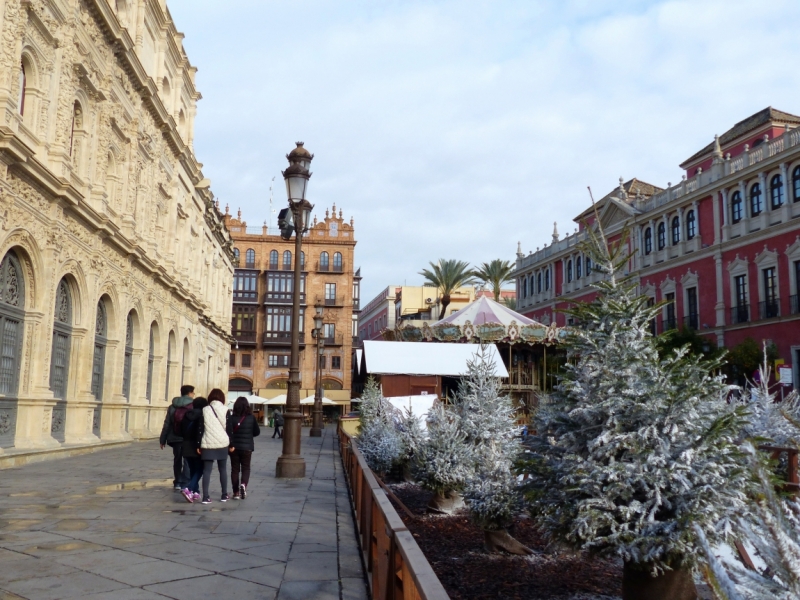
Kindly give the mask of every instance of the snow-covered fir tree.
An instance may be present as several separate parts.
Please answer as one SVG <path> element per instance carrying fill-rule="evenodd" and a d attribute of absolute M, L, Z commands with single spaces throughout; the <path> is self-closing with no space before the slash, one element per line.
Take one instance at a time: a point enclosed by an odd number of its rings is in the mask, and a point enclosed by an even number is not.
<path fill-rule="evenodd" d="M 470 475 L 469 456 L 464 442 L 465 436 L 460 427 L 458 416 L 440 401 L 435 401 L 427 416 L 427 435 L 418 446 L 412 466 L 412 475 L 420 486 L 434 493 L 429 508 L 435 511 L 449 513 L 463 505 L 460 495 L 466 479 Z"/>
<path fill-rule="evenodd" d="M 495 365 L 486 347 L 482 347 L 467 365 L 467 373 L 460 386 L 454 406 L 464 438 L 464 442 L 470 466 L 470 473 L 466 480 L 463 496 L 473 519 L 486 533 L 485 542 L 487 550 L 493 551 L 501 549 L 519 553 L 529 553 L 525 548 L 508 536 L 506 530 L 521 505 L 521 494 L 513 466 L 521 450 L 520 440 L 516 433 L 515 414 L 510 398 L 500 394 L 499 383 Z"/>
<path fill-rule="evenodd" d="M 395 426 L 393 415 L 394 409 L 383 396 L 379 384 L 371 377 L 367 382 L 361 398 L 360 409 L 360 428 L 356 439 L 358 448 L 361 452 L 370 468 L 377 473 L 384 474 L 390 471 L 400 456 L 401 448 L 401 441 Z"/>
<path fill-rule="evenodd" d="M 422 425 L 422 418 L 414 414 L 411 408 L 407 407 L 401 414 L 396 422 L 396 427 L 400 442 L 400 450 L 398 460 L 399 465 L 402 469 L 404 477 L 410 478 L 412 465 L 421 445 L 425 441 L 426 433 Z"/>
<path fill-rule="evenodd" d="M 568 360 L 560 383 L 535 416 L 530 446 L 532 458 L 525 467 L 532 480 L 527 489 L 532 511 L 541 526 L 553 537 L 578 548 L 622 557 L 627 571 L 657 575 L 669 569 L 679 569 L 686 587 L 694 587 L 687 569 L 694 564 L 699 550 L 692 524 L 697 523 L 710 538 L 717 539 L 716 525 L 745 502 L 750 485 L 744 455 L 736 441 L 745 424 L 745 408 L 725 402 L 729 387 L 714 372 L 718 364 L 687 355 L 684 348 L 661 361 L 648 325 L 661 312 L 661 306 L 647 307 L 647 299 L 637 295 L 635 284 L 621 276 L 626 261 L 624 240 L 610 249 L 604 237 L 588 229 L 590 240 L 586 250 L 605 279 L 595 285 L 599 295 L 590 303 L 576 305 L 570 314 L 578 325 L 571 328 L 566 345 Z"/>
<path fill-rule="evenodd" d="M 766 343 L 763 352 L 763 361 L 758 370 L 759 376 L 757 381 L 742 393 L 742 402 L 747 406 L 749 413 L 749 422 L 746 430 L 748 437 L 767 439 L 772 445 L 800 447 L 800 399 L 796 390 L 792 390 L 785 398 L 779 398 L 776 389 L 771 390 L 769 385 L 770 371 L 768 363 Z"/>
<path fill-rule="evenodd" d="M 712 548 L 701 529 L 697 527 L 697 534 L 703 548 L 708 567 L 706 571 L 707 577 L 718 597 L 724 600 L 795 600 L 800 598 L 800 505 L 795 498 L 779 497 L 774 488 L 775 480 L 765 464 L 763 452 L 757 451 L 752 445 L 747 444 L 752 470 L 759 482 L 760 489 L 749 510 L 737 520 L 736 537 L 745 542 L 754 553 L 756 570 L 749 569 L 731 552 L 721 552 Z"/>

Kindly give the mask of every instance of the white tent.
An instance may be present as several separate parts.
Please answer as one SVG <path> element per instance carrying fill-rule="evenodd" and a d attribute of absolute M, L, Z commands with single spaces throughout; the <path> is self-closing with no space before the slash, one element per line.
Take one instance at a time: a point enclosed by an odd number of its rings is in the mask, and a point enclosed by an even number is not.
<path fill-rule="evenodd" d="M 378 374 L 431 375 L 456 377 L 465 375 L 467 370 L 467 362 L 473 359 L 480 348 L 479 344 L 414 342 L 399 342 L 364 340 L 363 358 L 367 374 Z M 489 358 L 495 363 L 497 377 L 508 377 L 508 373 L 495 344 L 488 344 Z"/>
<path fill-rule="evenodd" d="M 403 396 L 385 398 L 395 408 L 405 414 L 407 409 L 410 409 L 413 415 L 418 417 L 423 428 L 426 428 L 426 421 L 427 415 L 437 397 L 434 395 L 431 394 L 427 395 Z"/>
<path fill-rule="evenodd" d="M 286 405 L 287 399 L 286 394 L 282 394 L 272 399 L 267 399 L 259 398 L 259 402 L 253 402 L 251 399 L 251 404 L 255 403 L 273 406 L 274 405 Z M 313 404 L 315 398 L 311 397 L 301 399 L 300 405 L 306 405 Z M 323 405 L 337 405 L 337 403 L 330 399 L 323 397 L 322 401 Z"/>
<path fill-rule="evenodd" d="M 271 401 L 267 399 L 260 397 L 256 395 L 252 395 L 247 397 L 248 400 L 251 405 L 262 405 L 271 403 Z"/>
<path fill-rule="evenodd" d="M 300 405 L 314 405 L 314 397 L 308 397 L 301 400 Z M 337 405 L 337 403 L 327 398 L 323 397 L 322 402 L 323 405 Z"/>

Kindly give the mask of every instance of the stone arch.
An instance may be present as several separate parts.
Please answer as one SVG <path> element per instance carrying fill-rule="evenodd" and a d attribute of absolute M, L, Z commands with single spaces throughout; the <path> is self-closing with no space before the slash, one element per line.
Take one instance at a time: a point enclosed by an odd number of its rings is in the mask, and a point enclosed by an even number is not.
<path fill-rule="evenodd" d="M 41 251 L 34 236 L 25 230 L 19 229 L 11 231 L 0 246 L 0 256 L 4 256 L 8 251 L 13 251 L 21 265 L 25 279 L 25 309 L 43 311 L 43 305 L 46 299 L 42 295 L 44 270 Z"/>
<path fill-rule="evenodd" d="M 73 309 L 72 321 L 73 327 L 91 327 L 95 315 L 94 307 L 88 305 L 89 299 L 88 287 L 83 269 L 80 263 L 74 259 L 68 259 L 61 266 L 55 278 L 56 286 L 62 279 L 66 279 L 72 295 L 72 311 Z M 90 318 L 86 319 L 86 315 L 90 315 Z M 53 292 L 54 296 L 56 291 L 54 288 Z"/>
<path fill-rule="evenodd" d="M 343 383 L 341 379 L 335 377 L 329 376 L 324 376 L 321 381 L 320 384 L 323 390 L 343 390 Z"/>

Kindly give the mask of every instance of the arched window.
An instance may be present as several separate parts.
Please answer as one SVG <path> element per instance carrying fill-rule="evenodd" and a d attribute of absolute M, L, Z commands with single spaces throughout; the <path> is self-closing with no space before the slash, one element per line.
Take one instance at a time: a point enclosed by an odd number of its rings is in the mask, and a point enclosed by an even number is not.
<path fill-rule="evenodd" d="M 291 251 L 287 250 L 283 252 L 283 260 L 282 262 L 283 270 L 291 270 L 292 262 L 292 255 Z"/>
<path fill-rule="evenodd" d="M 528 278 L 524 276 L 521 280 L 521 290 L 522 296 L 523 298 L 527 298 L 528 294 Z"/>
<path fill-rule="evenodd" d="M 270 253 L 270 264 L 269 268 L 275 270 L 273 269 L 278 269 L 278 255 L 279 257 L 278 251 L 273 249 Z"/>
<path fill-rule="evenodd" d="M 551 277 L 550 273 L 550 269 L 549 268 L 545 270 L 545 290 L 548 291 L 550 290 L 550 281 Z"/>
<path fill-rule="evenodd" d="M 173 348 L 175 344 L 175 339 L 174 332 L 170 331 L 168 338 L 167 357 L 165 375 L 165 400 L 169 401 L 171 366 L 172 358 L 174 353 Z"/>
<path fill-rule="evenodd" d="M 536 282 L 536 289 L 538 295 L 542 292 L 542 274 L 540 271 L 537 275 Z"/>
<path fill-rule="evenodd" d="M 148 402 L 152 402 L 152 386 L 154 365 L 155 355 L 154 357 L 155 335 L 155 330 L 156 324 L 154 323 L 150 327 L 149 346 L 148 354 L 147 373 L 146 396 Z"/>
<path fill-rule="evenodd" d="M 65 399 L 67 391 L 69 362 L 72 328 L 72 302 L 70 290 L 66 280 L 62 278 L 57 289 L 54 315 L 53 338 L 51 355 L 50 388 L 56 398 Z"/>
<path fill-rule="evenodd" d="M 92 369 L 91 391 L 96 400 L 102 400 L 103 392 L 104 368 L 107 343 L 107 313 L 104 300 L 101 299 L 97 304 L 95 330 L 94 347 Z"/>
<path fill-rule="evenodd" d="M 305 255 L 304 251 L 301 251 L 301 269 L 304 269 L 305 265 Z"/>
<path fill-rule="evenodd" d="M 132 312 L 128 314 L 126 321 L 126 333 L 124 353 L 124 362 L 122 388 L 122 392 L 127 401 L 130 401 L 131 382 L 132 370 L 132 364 L 134 337 L 134 326 Z"/>
<path fill-rule="evenodd" d="M 26 69 L 25 68 L 24 62 L 20 62 L 19 83 L 18 109 L 20 116 L 24 116 L 25 102 L 27 87 Z"/>
<path fill-rule="evenodd" d="M 740 191 L 735 191 L 731 198 L 731 220 L 733 224 L 740 222 L 743 217 L 743 205 Z"/>
<path fill-rule="evenodd" d="M 672 219 L 671 226 L 671 239 L 672 245 L 677 245 L 680 241 L 681 229 L 679 216 L 678 218 L 677 216 Z"/>
<path fill-rule="evenodd" d="M 240 256 L 240 252 L 238 248 L 234 248 L 234 258 L 235 266 L 239 266 Z"/>
<path fill-rule="evenodd" d="M 793 201 L 796 202 L 800 201 L 800 165 L 793 170 L 792 180 L 793 194 Z"/>
<path fill-rule="evenodd" d="M 760 214 L 763 210 L 763 206 L 760 187 L 760 184 L 756 183 L 751 187 L 750 194 L 750 200 L 751 216 L 756 216 Z"/>
<path fill-rule="evenodd" d="M 783 205 L 784 201 L 783 190 L 783 184 L 781 175 L 776 175 L 771 178 L 770 187 L 771 208 L 776 209 Z"/>
<path fill-rule="evenodd" d="M 333 270 L 336 272 L 342 272 L 343 266 L 342 254 L 336 251 L 333 256 Z"/>
<path fill-rule="evenodd" d="M 246 250 L 246 268 L 255 268 L 255 250 L 251 248 Z"/>
<path fill-rule="evenodd" d="M 80 147 L 79 140 L 76 139 L 76 133 L 80 132 L 83 128 L 83 111 L 79 102 L 75 100 L 73 107 L 73 115 L 71 127 L 69 153 L 76 163 L 80 156 Z"/>
<path fill-rule="evenodd" d="M 327 271 L 329 268 L 329 256 L 327 252 L 322 252 L 320 256 L 320 270 Z"/>
<path fill-rule="evenodd" d="M 16 394 L 18 389 L 23 328 L 24 302 L 25 292 L 21 266 L 13 252 L 8 252 L 0 263 L 0 332 L 2 332 L 0 339 L 0 394 L 9 395 Z M 12 438 L 15 433 L 11 432 Z"/>
<path fill-rule="evenodd" d="M 695 211 L 692 209 L 687 212 L 686 221 L 686 239 L 689 240 L 693 239 L 696 235 L 696 230 L 697 228 Z"/>
<path fill-rule="evenodd" d="M 592 270 L 592 262 L 590 257 L 586 257 L 586 275 L 587 277 L 591 274 Z"/>
<path fill-rule="evenodd" d="M 568 283 L 572 281 L 573 277 L 573 265 L 572 260 L 568 260 L 567 263 L 567 281 Z"/>
<path fill-rule="evenodd" d="M 647 255 L 651 254 L 652 250 L 652 227 L 647 227 L 644 232 L 644 238 L 643 242 L 644 248 L 644 254 Z M 587 264 L 587 275 L 588 273 L 588 262 Z"/>
<path fill-rule="evenodd" d="M 582 259 L 580 256 L 576 258 L 576 279 L 580 279 L 582 276 Z"/>
<path fill-rule="evenodd" d="M 666 227 L 663 221 L 659 223 L 657 231 L 657 244 L 658 250 L 663 250 L 666 245 Z"/>

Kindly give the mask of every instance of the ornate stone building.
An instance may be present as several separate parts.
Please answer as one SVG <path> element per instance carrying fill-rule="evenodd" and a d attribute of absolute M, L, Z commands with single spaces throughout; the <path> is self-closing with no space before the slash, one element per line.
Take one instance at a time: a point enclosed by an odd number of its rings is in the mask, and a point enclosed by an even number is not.
<path fill-rule="evenodd" d="M 253 392 L 269 399 L 286 392 L 290 357 L 292 296 L 295 240 L 282 240 L 279 230 L 262 227 L 248 227 L 239 214 L 234 219 L 226 210 L 225 223 L 234 241 L 236 268 L 233 297 L 232 332 L 235 341 L 230 351 L 230 391 Z M 342 411 L 349 410 L 351 379 L 351 348 L 358 335 L 356 326 L 360 297 L 360 275 L 354 268 L 355 233 L 352 218 L 348 223 L 334 205 L 331 212 L 326 209 L 323 221 L 315 218 L 303 241 L 300 339 L 301 399 L 314 395 L 316 371 L 315 342 L 311 334 L 315 305 L 322 305 L 324 313 L 324 348 L 320 363 L 324 395 L 339 404 Z"/>
<path fill-rule="evenodd" d="M 202 394 L 215 386 L 226 388 L 233 270 L 231 241 L 191 146 L 197 92 L 194 85 L 194 72 L 163 0 L 5 0 L 0 3 L 2 33 L 0 51 L 0 357 L 0 455 L 20 450 L 96 443 L 158 433 L 168 401 L 177 394 L 182 381 L 194 384 Z"/>

